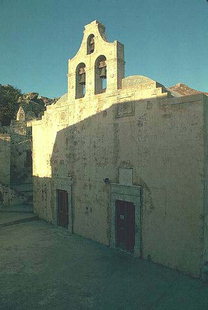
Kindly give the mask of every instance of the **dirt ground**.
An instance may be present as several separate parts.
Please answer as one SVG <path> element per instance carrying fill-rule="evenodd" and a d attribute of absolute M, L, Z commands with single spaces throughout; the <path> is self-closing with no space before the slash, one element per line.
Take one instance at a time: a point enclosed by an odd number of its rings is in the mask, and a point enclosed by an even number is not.
<path fill-rule="evenodd" d="M 41 221 L 32 221 L 0 228 L 0 310 L 46 309 L 47 310 L 58 309 L 77 310 L 81 309 L 130 310 L 174 310 L 204 310 L 208 309 L 208 286 L 199 280 L 193 279 L 177 272 L 128 255 L 75 235 L 71 235 L 65 230 Z"/>

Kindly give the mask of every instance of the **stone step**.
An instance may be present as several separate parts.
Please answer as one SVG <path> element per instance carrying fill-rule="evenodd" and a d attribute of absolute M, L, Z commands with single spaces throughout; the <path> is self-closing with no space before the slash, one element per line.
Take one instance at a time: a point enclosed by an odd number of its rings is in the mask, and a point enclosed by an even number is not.
<path fill-rule="evenodd" d="M 37 215 L 27 216 L 29 215 L 24 215 L 24 216 L 20 218 L 19 219 L 17 215 L 16 214 L 15 218 L 12 219 L 11 217 L 6 219 L 4 218 L 5 219 L 0 218 L 0 228 L 4 227 L 18 224 L 26 222 L 34 221 L 39 220 L 38 216 Z"/>
<path fill-rule="evenodd" d="M 33 213 L 33 208 L 32 204 L 19 204 L 21 205 L 16 205 L 9 207 L 0 207 L 0 212 L 5 212 L 10 213 L 10 212 L 14 213 L 12 212 L 23 213 Z"/>
<path fill-rule="evenodd" d="M 20 192 L 32 192 L 33 190 L 33 185 L 32 183 L 28 183 L 24 184 L 25 183 L 21 184 L 13 184 L 15 183 L 11 184 L 11 188 L 12 188 L 17 191 Z"/>
<path fill-rule="evenodd" d="M 12 189 L 16 191 L 15 192 L 24 197 L 28 201 L 32 201 L 33 197 L 33 184 L 31 183 L 26 183 L 18 184 L 12 183 L 11 186 Z"/>

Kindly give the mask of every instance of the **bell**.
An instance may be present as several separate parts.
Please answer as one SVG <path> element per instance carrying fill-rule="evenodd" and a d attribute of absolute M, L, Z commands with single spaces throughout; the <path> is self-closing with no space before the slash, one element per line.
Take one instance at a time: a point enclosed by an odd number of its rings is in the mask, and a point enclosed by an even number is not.
<path fill-rule="evenodd" d="M 89 52 L 92 53 L 94 52 L 94 38 L 93 36 L 90 40 L 89 45 Z"/>
<path fill-rule="evenodd" d="M 89 51 L 90 54 L 94 52 L 94 44 L 92 45 L 91 46 L 90 44 Z"/>
<path fill-rule="evenodd" d="M 99 66 L 97 67 L 101 68 L 106 67 L 106 63 L 105 60 L 103 60 L 99 62 Z"/>
<path fill-rule="evenodd" d="M 100 77 L 101 78 L 105 79 L 107 74 L 107 72 L 106 67 L 102 67 L 101 69 L 100 67 L 100 75 L 99 73 Z"/>
<path fill-rule="evenodd" d="M 90 43 L 91 45 L 94 44 L 94 38 L 93 36 L 90 40 Z"/>
<path fill-rule="evenodd" d="M 81 75 L 85 73 L 85 68 L 83 67 L 82 66 L 79 70 L 79 74 Z"/>
<path fill-rule="evenodd" d="M 79 76 L 79 84 L 84 85 L 85 83 L 85 73 L 81 74 Z"/>

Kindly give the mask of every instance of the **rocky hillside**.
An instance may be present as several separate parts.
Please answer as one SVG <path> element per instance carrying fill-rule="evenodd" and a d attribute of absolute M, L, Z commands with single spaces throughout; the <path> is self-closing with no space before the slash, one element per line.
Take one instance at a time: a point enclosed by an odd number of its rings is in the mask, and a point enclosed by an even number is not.
<path fill-rule="evenodd" d="M 18 98 L 18 103 L 20 108 L 21 106 L 25 114 L 25 119 L 27 120 L 31 120 L 36 118 L 40 118 L 43 114 L 47 106 L 54 103 L 57 99 L 57 98 L 52 99 L 47 97 L 39 96 L 39 94 L 34 92 L 29 92 L 31 93 L 26 93 L 22 95 Z"/>
<path fill-rule="evenodd" d="M 208 93 L 206 92 L 199 91 L 191 88 L 185 84 L 181 83 L 179 83 L 175 85 L 168 88 L 173 92 L 175 92 L 179 95 L 184 96 L 189 95 L 193 95 L 202 93 L 203 94 L 208 95 Z"/>
<path fill-rule="evenodd" d="M 47 105 L 54 103 L 58 99 L 56 98 L 53 99 L 42 96 L 35 92 L 23 93 L 18 89 L 10 85 L 0 85 L 0 123 L 4 126 L 9 126 L 12 119 L 16 119 L 16 115 L 18 110 L 21 105 L 26 113 L 30 113 L 33 117 L 39 117 L 44 111 Z"/>

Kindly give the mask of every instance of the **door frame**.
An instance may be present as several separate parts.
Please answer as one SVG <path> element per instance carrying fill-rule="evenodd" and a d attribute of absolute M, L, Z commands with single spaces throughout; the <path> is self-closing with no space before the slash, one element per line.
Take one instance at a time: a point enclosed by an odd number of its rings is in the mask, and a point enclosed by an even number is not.
<path fill-rule="evenodd" d="M 115 225 L 116 205 L 116 200 L 118 200 L 130 202 L 134 204 L 135 208 L 135 237 L 134 256 L 141 257 L 141 252 L 142 254 L 141 247 L 141 186 L 129 186 L 112 183 L 111 184 L 111 200 L 110 204 L 111 214 L 110 245 L 112 248 L 116 248 L 116 229 Z"/>
<path fill-rule="evenodd" d="M 54 211 L 54 224 L 58 226 L 58 199 L 57 190 L 63 190 L 67 192 L 68 196 L 68 229 L 72 234 L 73 232 L 73 218 L 72 203 L 71 194 L 72 190 L 71 189 L 72 183 L 72 179 L 69 177 L 64 178 L 56 177 L 54 179 L 54 186 L 53 184 L 54 190 L 54 198 L 55 204 Z"/>

